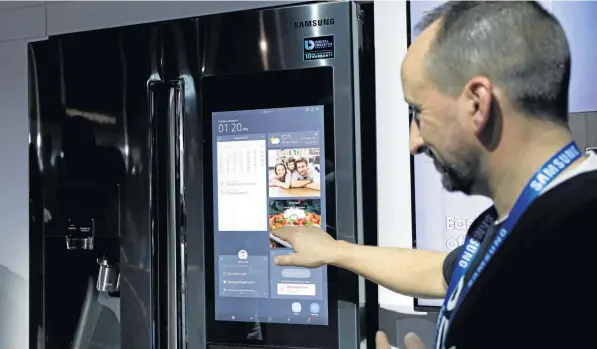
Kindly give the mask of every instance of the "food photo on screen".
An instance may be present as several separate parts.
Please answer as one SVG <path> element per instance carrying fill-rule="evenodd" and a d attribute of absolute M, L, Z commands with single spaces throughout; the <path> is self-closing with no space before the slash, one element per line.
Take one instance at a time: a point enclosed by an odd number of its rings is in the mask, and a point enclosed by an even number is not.
<path fill-rule="evenodd" d="M 294 226 L 311 226 L 321 228 L 321 200 L 305 199 L 307 200 L 275 200 L 270 202 L 269 213 L 269 223 L 270 231 L 283 227 Z M 270 248 L 293 248 L 289 243 L 274 236 L 270 232 Z"/>
<path fill-rule="evenodd" d="M 290 197 L 320 197 L 320 185 L 322 174 L 320 159 L 320 148 L 301 148 L 297 149 L 270 149 L 268 152 L 268 166 L 269 198 Z"/>

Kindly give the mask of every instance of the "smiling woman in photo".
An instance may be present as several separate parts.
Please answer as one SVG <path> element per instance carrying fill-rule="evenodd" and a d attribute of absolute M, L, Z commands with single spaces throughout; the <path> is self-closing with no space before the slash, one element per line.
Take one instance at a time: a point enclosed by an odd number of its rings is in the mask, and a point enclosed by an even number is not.
<path fill-rule="evenodd" d="M 290 186 L 290 177 L 286 168 L 286 167 L 283 163 L 279 163 L 275 166 L 273 175 L 269 182 L 269 187 L 279 187 L 287 190 Z"/>

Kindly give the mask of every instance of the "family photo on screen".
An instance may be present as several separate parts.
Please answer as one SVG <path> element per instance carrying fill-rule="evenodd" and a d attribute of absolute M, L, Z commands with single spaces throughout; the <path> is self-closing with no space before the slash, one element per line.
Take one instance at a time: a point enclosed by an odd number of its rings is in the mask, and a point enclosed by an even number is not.
<path fill-rule="evenodd" d="M 320 197 L 321 170 L 320 161 L 320 148 L 305 148 L 303 149 L 278 149 L 269 151 L 269 198 L 284 197 Z"/>

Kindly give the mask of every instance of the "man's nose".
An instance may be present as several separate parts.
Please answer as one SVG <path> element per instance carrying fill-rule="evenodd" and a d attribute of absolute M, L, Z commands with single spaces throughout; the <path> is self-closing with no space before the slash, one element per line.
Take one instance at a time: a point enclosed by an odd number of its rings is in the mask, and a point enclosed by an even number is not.
<path fill-rule="evenodd" d="M 424 150 L 425 144 L 424 140 L 421 136 L 420 131 L 418 126 L 415 122 L 411 122 L 410 128 L 409 143 L 410 152 L 413 156 L 414 155 L 418 154 Z"/>

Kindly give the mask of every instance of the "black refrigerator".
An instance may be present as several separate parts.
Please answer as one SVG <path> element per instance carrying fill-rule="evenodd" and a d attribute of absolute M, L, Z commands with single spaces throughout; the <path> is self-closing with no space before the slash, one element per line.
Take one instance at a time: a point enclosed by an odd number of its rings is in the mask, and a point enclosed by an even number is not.
<path fill-rule="evenodd" d="M 269 233 L 281 226 L 321 226 L 337 239 L 376 245 L 376 186 L 373 3 L 338 2 L 291 5 L 55 36 L 29 45 L 30 137 L 30 225 L 31 265 L 30 348 L 63 349 L 183 349 L 260 347 L 295 348 L 357 348 L 368 338 L 371 345 L 377 322 L 376 288 L 353 274 L 328 266 L 309 269 L 276 266 L 273 260 L 278 255 L 293 253 L 292 246 Z"/>

